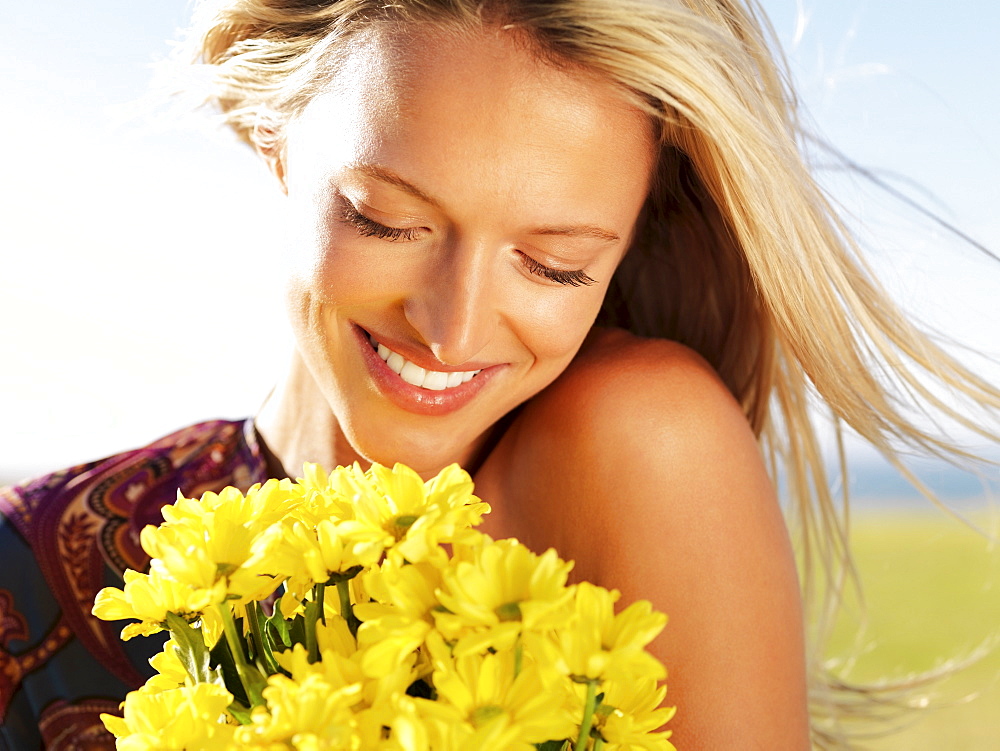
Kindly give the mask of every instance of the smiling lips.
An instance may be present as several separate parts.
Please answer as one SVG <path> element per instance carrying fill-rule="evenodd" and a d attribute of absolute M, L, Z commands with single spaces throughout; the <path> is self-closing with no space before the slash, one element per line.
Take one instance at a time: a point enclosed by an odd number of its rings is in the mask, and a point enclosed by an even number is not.
<path fill-rule="evenodd" d="M 425 369 L 406 359 L 401 355 L 389 349 L 386 345 L 379 343 L 372 338 L 371 342 L 378 354 L 393 372 L 399 375 L 402 380 L 411 385 L 428 390 L 439 391 L 456 387 L 471 380 L 481 370 L 445 372 Z"/>
<path fill-rule="evenodd" d="M 363 359 L 374 382 L 381 393 L 400 408 L 412 413 L 430 416 L 442 416 L 460 409 L 474 399 L 492 379 L 505 369 L 506 364 L 496 364 L 469 371 L 441 371 L 424 368 L 377 341 L 374 335 L 355 324 L 354 328 Z"/>

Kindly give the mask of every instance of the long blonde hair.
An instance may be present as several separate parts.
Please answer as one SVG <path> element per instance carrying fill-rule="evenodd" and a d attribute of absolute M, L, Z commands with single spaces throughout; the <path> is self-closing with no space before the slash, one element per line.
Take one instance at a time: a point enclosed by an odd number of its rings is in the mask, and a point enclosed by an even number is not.
<path fill-rule="evenodd" d="M 579 65 L 612 78 L 661 126 L 662 146 L 657 174 L 632 247 L 613 280 L 598 321 L 624 327 L 640 335 L 677 340 L 695 349 L 711 363 L 741 405 L 786 496 L 786 516 L 802 562 L 802 578 L 813 647 L 810 669 L 814 744 L 822 748 L 846 744 L 838 719 L 856 703 L 851 689 L 824 671 L 822 653 L 844 577 L 852 571 L 847 535 L 847 498 L 835 501 L 809 405 L 819 402 L 830 412 L 839 447 L 845 426 L 857 432 L 929 495 L 900 460 L 901 448 L 955 460 L 972 459 L 956 444 L 914 425 L 904 405 L 919 400 L 926 409 L 996 440 L 996 434 L 980 426 L 939 394 L 939 386 L 996 415 L 1000 410 L 1000 391 L 965 368 L 907 319 L 872 279 L 849 232 L 813 178 L 803 155 L 805 137 L 773 34 L 758 7 L 729 0 L 283 0 L 213 0 L 200 5 L 190 39 L 198 59 L 210 70 L 210 95 L 240 138 L 263 150 L 280 149 L 284 126 L 319 92 L 356 35 L 378 23 L 428 23 L 460 29 L 490 25 L 526 35 L 537 52 L 555 64 Z M 846 489 L 846 461 L 841 450 L 837 471 Z"/>

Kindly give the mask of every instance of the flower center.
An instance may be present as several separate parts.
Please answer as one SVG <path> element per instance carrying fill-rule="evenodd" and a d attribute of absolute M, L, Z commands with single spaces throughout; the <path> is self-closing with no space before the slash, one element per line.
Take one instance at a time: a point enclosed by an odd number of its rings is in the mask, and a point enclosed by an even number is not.
<path fill-rule="evenodd" d="M 522 617 L 518 601 L 513 601 L 501 605 L 496 608 L 495 612 L 501 622 L 520 621 Z"/>
<path fill-rule="evenodd" d="M 481 727 L 504 713 L 503 708 L 497 705 L 486 705 L 475 708 L 470 719 L 473 725 L 477 728 Z"/>
<path fill-rule="evenodd" d="M 416 521 L 420 517 L 417 515 L 402 515 L 395 518 L 390 525 L 387 530 L 398 541 L 406 534 L 409 529 Z"/>

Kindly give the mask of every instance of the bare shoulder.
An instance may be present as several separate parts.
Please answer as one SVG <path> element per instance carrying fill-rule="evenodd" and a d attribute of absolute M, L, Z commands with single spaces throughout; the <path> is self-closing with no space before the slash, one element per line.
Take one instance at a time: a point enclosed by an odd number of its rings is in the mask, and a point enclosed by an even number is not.
<path fill-rule="evenodd" d="M 563 375 L 531 404 L 533 411 L 544 412 L 566 408 L 576 403 L 576 414 L 586 418 L 598 419 L 607 418 L 606 409 L 618 414 L 614 422 L 620 424 L 621 409 L 641 422 L 666 418 L 671 424 L 689 417 L 707 417 L 709 412 L 720 410 L 731 415 L 742 415 L 741 411 L 710 365 L 694 351 L 676 342 L 660 339 L 641 338 L 619 329 L 598 329 L 590 336 L 577 357 Z"/>
<path fill-rule="evenodd" d="M 695 352 L 675 342 L 640 338 L 619 330 L 602 330 L 590 338 L 570 367 L 557 381 L 527 404 L 513 428 L 505 458 L 506 496 L 531 497 L 544 487 L 550 500 L 544 505 L 554 514 L 562 514 L 563 501 L 586 513 L 578 522 L 558 524 L 561 543 L 570 544 L 569 536 L 590 534 L 590 523 L 596 520 L 619 529 L 634 526 L 663 532 L 683 528 L 683 538 L 696 537 L 699 530 L 741 523 L 782 522 L 756 440 L 742 410 L 710 366 Z M 608 493 L 623 494 L 624 498 L 609 499 Z"/>
<path fill-rule="evenodd" d="M 780 509 L 757 443 L 740 406 L 703 358 L 673 342 L 641 339 L 619 331 L 605 331 L 593 336 L 565 374 L 527 405 L 513 427 L 502 457 L 504 479 L 498 489 L 505 530 L 538 551 L 554 545 L 563 557 L 576 560 L 575 576 L 622 591 L 623 601 L 649 599 L 671 619 L 655 648 L 670 669 L 670 697 L 681 706 L 676 723 L 678 747 L 725 748 L 740 746 L 740 733 L 757 733 L 763 748 L 806 748 L 807 731 L 802 617 L 794 560 Z"/>
<path fill-rule="evenodd" d="M 706 452 L 722 451 L 730 462 L 742 457 L 751 465 L 760 466 L 757 442 L 739 405 L 708 363 L 691 349 L 672 341 L 640 338 L 620 330 L 605 329 L 593 335 L 563 375 L 527 405 L 519 422 L 518 446 L 533 455 L 544 455 L 549 465 L 573 467 L 576 472 L 598 472 L 611 466 L 626 468 L 652 463 L 657 469 L 691 468 L 690 461 L 705 464 Z"/>

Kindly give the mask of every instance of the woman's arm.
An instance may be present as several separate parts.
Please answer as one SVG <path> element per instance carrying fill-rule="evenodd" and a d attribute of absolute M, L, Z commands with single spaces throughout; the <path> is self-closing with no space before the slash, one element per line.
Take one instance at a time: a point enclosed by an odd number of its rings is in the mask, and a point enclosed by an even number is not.
<path fill-rule="evenodd" d="M 575 577 L 622 591 L 623 602 L 648 598 L 670 621 L 652 649 L 668 666 L 668 704 L 678 704 L 673 740 L 680 749 L 804 749 L 809 747 L 802 611 L 793 555 L 776 496 L 763 464 L 757 443 L 738 405 L 708 365 L 688 349 L 667 341 L 641 340 L 620 332 L 607 332 L 588 346 L 562 377 L 528 405 L 500 449 L 505 470 L 498 486 L 504 530 L 538 551 L 551 546 L 576 562 Z"/>

